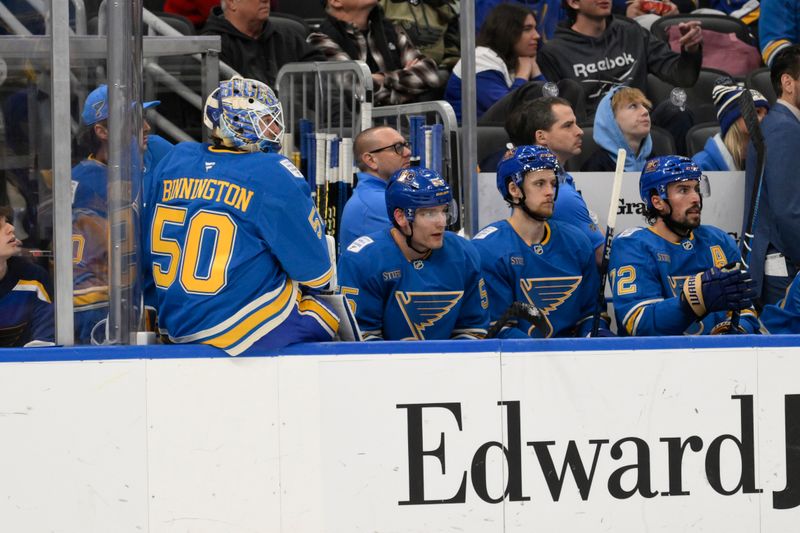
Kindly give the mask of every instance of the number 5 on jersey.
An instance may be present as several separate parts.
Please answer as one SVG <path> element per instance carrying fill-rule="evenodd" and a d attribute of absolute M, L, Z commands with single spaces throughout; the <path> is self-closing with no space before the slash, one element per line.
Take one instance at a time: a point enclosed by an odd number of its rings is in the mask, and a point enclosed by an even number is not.
<path fill-rule="evenodd" d="M 167 259 L 151 264 L 155 285 L 161 289 L 168 289 L 179 276 L 179 281 L 186 293 L 209 295 L 218 293 L 227 283 L 227 274 L 232 255 L 238 225 L 227 214 L 208 210 L 201 210 L 194 214 L 186 225 L 187 208 L 165 206 L 158 203 L 154 215 L 151 236 L 151 254 Z M 182 235 L 183 239 L 168 237 L 164 232 Z M 176 228 L 169 232 L 170 225 Z"/>

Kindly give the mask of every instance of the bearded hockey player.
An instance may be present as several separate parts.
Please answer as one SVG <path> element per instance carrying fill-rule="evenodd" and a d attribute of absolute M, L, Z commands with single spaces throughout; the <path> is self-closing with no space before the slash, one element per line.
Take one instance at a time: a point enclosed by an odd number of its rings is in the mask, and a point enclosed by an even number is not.
<path fill-rule="evenodd" d="M 514 301 L 526 302 L 539 308 L 546 319 L 546 326 L 542 329 L 522 319 L 500 331 L 499 337 L 532 337 L 543 338 L 559 336 L 588 335 L 591 329 L 599 283 L 593 247 L 586 235 L 574 226 L 549 220 L 552 215 L 559 188 L 557 177 L 561 169 L 554 154 L 543 146 L 520 146 L 505 156 L 498 166 L 497 189 L 513 210 L 510 217 L 487 226 L 474 237 L 473 243 L 481 255 L 482 269 L 489 296 L 491 322 L 497 321 Z M 612 334 L 607 328 L 601 328 L 601 336 Z"/>
<path fill-rule="evenodd" d="M 621 334 L 645 336 L 650 335 L 713 334 L 730 332 L 730 311 L 741 311 L 739 333 L 758 333 L 759 323 L 752 306 L 754 295 L 749 274 L 739 268 L 740 254 L 732 238 L 721 229 L 701 224 L 703 197 L 709 189 L 707 180 L 697 165 L 686 157 L 670 155 L 649 159 L 640 177 L 640 195 L 645 204 L 649 227 L 632 228 L 621 233 L 614 241 L 611 254 L 609 276 L 612 287 L 616 320 Z"/>
<path fill-rule="evenodd" d="M 338 319 L 322 302 L 301 292 L 301 287 L 322 288 L 329 282 L 332 272 L 321 219 L 301 182 L 302 175 L 287 159 L 277 153 L 284 128 L 281 104 L 268 86 L 256 80 L 235 78 L 221 83 L 205 102 L 204 123 L 211 130 L 214 144 L 180 143 L 158 166 L 144 207 L 145 247 L 156 289 L 160 331 L 176 343 L 204 343 L 224 349 L 229 355 L 237 355 L 251 348 L 274 349 L 298 342 L 331 340 L 338 327 Z"/>
<path fill-rule="evenodd" d="M 342 292 L 349 301 L 365 340 L 477 339 L 485 336 L 488 323 L 488 301 L 480 269 L 480 258 L 472 244 L 451 232 L 446 231 L 446 227 L 454 222 L 457 211 L 449 186 L 437 172 L 423 168 L 410 168 L 397 171 L 390 179 L 385 195 L 388 215 L 393 227 L 357 239 L 343 252 L 339 264 L 339 280 Z"/>

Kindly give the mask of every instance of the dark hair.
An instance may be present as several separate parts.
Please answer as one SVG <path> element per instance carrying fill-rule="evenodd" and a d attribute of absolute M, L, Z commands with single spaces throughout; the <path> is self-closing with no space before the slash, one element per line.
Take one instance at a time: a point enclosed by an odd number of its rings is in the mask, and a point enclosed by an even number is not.
<path fill-rule="evenodd" d="M 0 205 L 0 221 L 5 220 L 5 222 L 13 224 L 14 216 L 13 210 L 11 207 L 4 205 Z"/>
<path fill-rule="evenodd" d="M 498 54 L 510 70 L 515 70 L 517 65 L 517 56 L 514 49 L 522 34 L 525 20 L 528 15 L 535 17 L 535 12 L 519 4 L 513 3 L 503 3 L 496 6 L 489 14 L 482 25 L 476 40 L 476 45 L 490 48 Z"/>
<path fill-rule="evenodd" d="M 505 124 L 505 128 L 509 136 L 510 141 L 516 146 L 533 144 L 536 131 L 541 130 L 549 130 L 556 121 L 552 111 L 553 107 L 559 104 L 571 107 L 570 102 L 560 97 L 541 97 L 526 102 L 515 109 L 508 117 Z"/>
<path fill-rule="evenodd" d="M 78 134 L 78 143 L 79 147 L 86 151 L 86 155 L 92 154 L 96 154 L 103 142 L 99 139 L 94 130 L 94 124 L 90 125 L 84 126 Z M 105 122 L 100 120 L 97 124 L 102 124 Z"/>
<path fill-rule="evenodd" d="M 771 82 L 777 96 L 782 96 L 782 91 L 781 78 L 783 74 L 789 74 L 793 79 L 797 80 L 800 76 L 800 45 L 792 45 L 781 50 L 774 58 L 770 71 L 770 76 Z"/>
<path fill-rule="evenodd" d="M 657 220 L 661 215 L 659 211 L 654 207 L 648 207 L 645 203 L 645 209 L 643 215 L 648 225 L 654 225 Z M 649 197 L 658 196 L 656 189 L 651 189 Z"/>
<path fill-rule="evenodd" d="M 567 14 L 567 18 L 570 24 L 574 24 L 577 18 L 578 11 L 570 6 L 568 0 L 562 0 L 562 5 Z"/>

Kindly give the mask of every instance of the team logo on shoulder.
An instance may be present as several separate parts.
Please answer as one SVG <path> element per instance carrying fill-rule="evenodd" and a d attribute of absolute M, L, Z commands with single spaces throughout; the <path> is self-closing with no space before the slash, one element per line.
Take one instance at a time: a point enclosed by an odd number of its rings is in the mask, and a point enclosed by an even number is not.
<path fill-rule="evenodd" d="M 363 236 L 365 237 L 360 237 L 351 243 L 347 248 L 347 250 L 352 252 L 357 253 L 365 247 L 374 242 L 370 237 Z"/>
<path fill-rule="evenodd" d="M 483 239 L 490 235 L 498 230 L 498 228 L 493 226 L 488 226 L 482 230 L 472 238 L 475 240 Z"/>
<path fill-rule="evenodd" d="M 212 169 L 215 165 L 217 163 L 213 162 L 204 162 L 204 167 L 206 172 L 207 172 Z"/>
<path fill-rule="evenodd" d="M 294 176 L 298 178 L 304 178 L 303 174 L 298 170 L 292 162 L 287 159 L 281 159 L 279 163 Z"/>
<path fill-rule="evenodd" d="M 693 244 L 691 241 L 687 240 L 681 243 L 682 247 L 686 250 L 689 251 L 693 249 Z"/>
<path fill-rule="evenodd" d="M 425 330 L 431 327 L 454 308 L 463 296 L 463 291 L 435 292 L 413 292 L 395 291 L 395 297 L 414 339 L 425 340 Z"/>

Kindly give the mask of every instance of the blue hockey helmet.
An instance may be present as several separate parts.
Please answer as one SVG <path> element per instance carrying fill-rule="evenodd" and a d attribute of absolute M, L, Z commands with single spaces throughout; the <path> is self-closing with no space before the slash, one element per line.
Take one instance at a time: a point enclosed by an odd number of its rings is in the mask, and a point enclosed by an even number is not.
<path fill-rule="evenodd" d="M 557 176 L 561 169 L 556 157 L 548 148 L 538 145 L 524 145 L 515 148 L 507 153 L 499 163 L 496 174 L 496 181 L 497 187 L 503 198 L 509 201 L 508 181 L 512 181 L 521 188 L 525 176 L 528 172 L 542 170 L 553 170 Z M 557 185 L 555 193 L 556 197 L 558 190 Z"/>
<path fill-rule="evenodd" d="M 279 151 L 284 127 L 282 105 L 270 87 L 257 80 L 235 77 L 228 80 L 222 81 L 206 100 L 204 111 L 204 123 L 211 131 L 225 146 L 245 151 Z"/>
<path fill-rule="evenodd" d="M 701 185 L 701 196 L 709 196 L 708 182 L 698 165 L 688 157 L 673 155 L 650 158 L 646 163 L 639 180 L 640 195 L 648 209 L 652 209 L 651 191 L 655 190 L 662 199 L 667 199 L 667 187 L 670 183 L 693 180 L 698 180 Z"/>
<path fill-rule="evenodd" d="M 400 169 L 392 175 L 387 186 L 385 197 L 389 219 L 394 223 L 394 213 L 397 208 L 402 209 L 409 222 L 413 222 L 417 209 L 449 205 L 447 224 L 453 224 L 457 219 L 457 209 L 449 186 L 438 172 L 421 167 Z"/>

